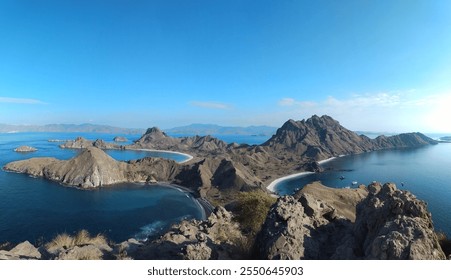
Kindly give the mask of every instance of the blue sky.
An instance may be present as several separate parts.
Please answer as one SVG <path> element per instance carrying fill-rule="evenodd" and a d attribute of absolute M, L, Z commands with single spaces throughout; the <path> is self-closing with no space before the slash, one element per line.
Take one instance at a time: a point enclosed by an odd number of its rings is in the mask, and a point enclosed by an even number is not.
<path fill-rule="evenodd" d="M 75 123 L 93 123 L 142 128 L 153 126 L 165 128 L 193 123 L 213 123 L 223 125 L 266 125 L 279 126 L 289 119 L 301 120 L 315 114 L 328 114 L 353 130 L 451 132 L 451 44 L 451 1 L 392 1 L 268 1 L 262 0 L 150 1 L 88 0 L 42 1 L 1 0 L 0 8 L 0 123 L 20 124 Z"/>

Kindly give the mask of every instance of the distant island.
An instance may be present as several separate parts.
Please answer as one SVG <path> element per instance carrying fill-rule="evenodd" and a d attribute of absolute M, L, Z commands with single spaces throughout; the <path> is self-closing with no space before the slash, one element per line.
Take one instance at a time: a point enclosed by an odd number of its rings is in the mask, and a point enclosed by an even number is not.
<path fill-rule="evenodd" d="M 90 124 L 86 123 L 84 124 L 51 124 L 39 126 L 40 125 L 14 125 L 0 124 L 0 133 L 34 132 L 79 132 L 98 133 L 121 134 L 141 134 L 145 132 L 145 129 L 135 128 L 137 129 L 124 128 L 105 125 Z M 176 135 L 237 135 L 260 136 L 271 136 L 277 129 L 276 127 L 264 126 L 250 126 L 246 127 L 232 126 L 222 126 L 210 124 L 190 124 L 192 125 L 183 126 L 167 129 L 165 131 L 166 133 Z M 117 139 L 123 140 L 121 137 Z"/>
<path fill-rule="evenodd" d="M 107 143 L 102 140 L 91 141 L 81 138 L 62 144 L 61 148 L 83 149 L 81 153 L 69 160 L 60 160 L 53 158 L 35 158 L 9 163 L 3 168 L 8 171 L 24 173 L 81 188 L 98 188 L 124 182 L 143 182 L 147 183 L 166 182 L 189 188 L 195 196 L 209 204 L 220 205 L 210 216 L 211 222 L 182 222 L 161 238 L 144 243 L 137 242 L 138 249 L 128 252 L 135 259 L 218 259 L 220 252 L 226 251 L 222 258 L 295 259 L 446 259 L 433 230 L 430 213 L 426 209 L 426 204 L 407 192 L 400 191 L 392 184 L 372 184 L 355 189 L 343 190 L 330 189 L 323 186 L 309 186 L 292 196 L 279 197 L 275 204 L 267 188 L 274 180 L 287 175 L 304 171 L 322 172 L 319 161 L 335 157 L 388 149 L 412 148 L 439 143 L 420 133 L 408 133 L 391 136 L 382 136 L 372 139 L 348 130 L 330 116 L 315 116 L 303 121 L 288 120 L 267 142 L 260 145 L 250 145 L 225 142 L 211 136 L 171 137 L 156 127 L 150 128 L 136 142 L 125 146 Z M 181 164 L 171 160 L 151 158 L 121 162 L 109 157 L 102 149 L 155 149 L 186 153 L 194 156 L 191 160 Z M 256 245 L 245 252 L 238 250 L 244 239 Z M 238 216 L 239 224 L 232 220 L 232 215 L 226 209 Z M 137 245 L 135 241 L 129 241 L 124 248 Z M 228 239 L 224 239 L 219 231 L 227 232 Z M 259 220 L 255 226 L 252 220 Z"/>
<path fill-rule="evenodd" d="M 122 134 L 141 134 L 146 130 L 142 129 L 135 129 L 123 128 L 105 125 L 101 125 L 91 124 L 86 123 L 77 125 L 75 124 L 51 124 L 39 126 L 40 125 L 16 125 L 0 124 L 0 133 L 7 133 L 30 132 L 60 132 L 69 133 L 74 132 L 97 133 Z"/>

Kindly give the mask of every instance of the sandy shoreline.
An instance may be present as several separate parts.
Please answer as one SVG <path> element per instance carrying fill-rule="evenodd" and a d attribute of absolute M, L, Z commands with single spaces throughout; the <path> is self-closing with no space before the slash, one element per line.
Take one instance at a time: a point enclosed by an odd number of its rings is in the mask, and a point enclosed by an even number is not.
<path fill-rule="evenodd" d="M 311 174 L 315 172 L 299 172 L 301 173 L 297 173 L 282 177 L 275 180 L 270 183 L 266 188 L 272 192 L 276 193 L 275 189 L 276 185 L 283 181 L 290 179 L 304 176 L 310 174 Z"/>
<path fill-rule="evenodd" d="M 176 154 L 184 156 L 188 157 L 187 158 L 186 160 L 179 162 L 178 163 L 182 164 L 188 162 L 194 158 L 193 156 L 185 153 L 178 152 L 165 150 L 147 149 L 129 149 L 132 150 L 142 151 L 157 152 L 168 153 L 172 154 Z"/>
<path fill-rule="evenodd" d="M 302 172 L 293 174 L 287 176 L 281 177 L 271 182 L 267 187 L 268 190 L 274 193 L 278 193 L 276 191 L 276 186 L 281 182 L 289 179 L 306 176 L 306 175 L 314 173 L 315 172 L 311 172 L 305 171 L 306 172 Z M 327 159 L 319 161 L 318 162 L 320 165 L 333 160 L 337 158 L 338 157 L 332 157 Z"/>

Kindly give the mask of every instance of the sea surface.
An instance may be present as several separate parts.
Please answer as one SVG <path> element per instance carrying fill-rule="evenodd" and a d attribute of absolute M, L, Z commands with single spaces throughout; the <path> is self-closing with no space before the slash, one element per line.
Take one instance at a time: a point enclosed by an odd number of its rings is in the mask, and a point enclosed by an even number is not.
<path fill-rule="evenodd" d="M 7 242 L 20 242 L 27 240 L 34 242 L 50 241 L 56 234 L 65 232 L 71 234 L 85 228 L 92 234 L 102 233 L 112 240 L 117 242 L 126 240 L 131 237 L 143 239 L 150 235 L 156 235 L 174 223 L 184 219 L 203 218 L 203 211 L 197 201 L 188 193 L 176 188 L 162 185 L 120 184 L 111 187 L 102 188 L 95 190 L 82 190 L 70 187 L 66 187 L 42 178 L 32 178 L 27 175 L 5 172 L 1 170 L 0 175 L 0 243 Z M 82 136 L 90 140 L 101 139 L 112 141 L 113 135 L 107 134 L 79 133 L 73 134 L 63 133 L 15 133 L 13 134 L 0 134 L 0 167 L 12 161 L 35 157 L 55 157 L 59 159 L 69 159 L 77 154 L 79 150 L 61 149 L 57 146 L 62 142 L 51 142 L 47 140 L 66 140 Z M 186 156 L 171 153 L 132 151 L 106 151 L 114 158 L 121 160 L 127 160 L 141 158 L 148 156 L 169 158 L 179 161 L 185 160 Z M 31 145 L 39 150 L 33 153 L 17 153 L 12 150 L 21 145 Z M 136 139 L 140 136 L 126 136 L 132 139 Z"/>
<path fill-rule="evenodd" d="M 368 185 L 374 180 L 382 183 L 391 182 L 395 183 L 399 189 L 407 190 L 413 193 L 418 198 L 427 202 L 436 230 L 444 232 L 451 237 L 451 143 L 441 143 L 441 144 L 411 149 L 401 149 L 378 151 L 355 155 L 338 157 L 321 165 L 327 171 L 320 173 L 314 173 L 282 181 L 275 186 L 276 192 L 282 195 L 291 194 L 311 182 L 318 181 L 327 186 L 337 188 L 356 188 L 360 184 Z"/>

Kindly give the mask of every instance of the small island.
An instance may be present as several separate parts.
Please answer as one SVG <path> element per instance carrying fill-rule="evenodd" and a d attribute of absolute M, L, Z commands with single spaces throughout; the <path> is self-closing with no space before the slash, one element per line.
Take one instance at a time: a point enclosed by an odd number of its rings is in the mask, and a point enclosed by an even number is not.
<path fill-rule="evenodd" d="M 113 141 L 116 142 L 128 142 L 128 139 L 124 137 L 120 136 L 115 136 L 117 137 L 114 137 Z"/>
<path fill-rule="evenodd" d="M 16 152 L 24 153 L 33 152 L 37 151 L 37 149 L 33 147 L 29 146 L 21 146 L 13 150 Z"/>

